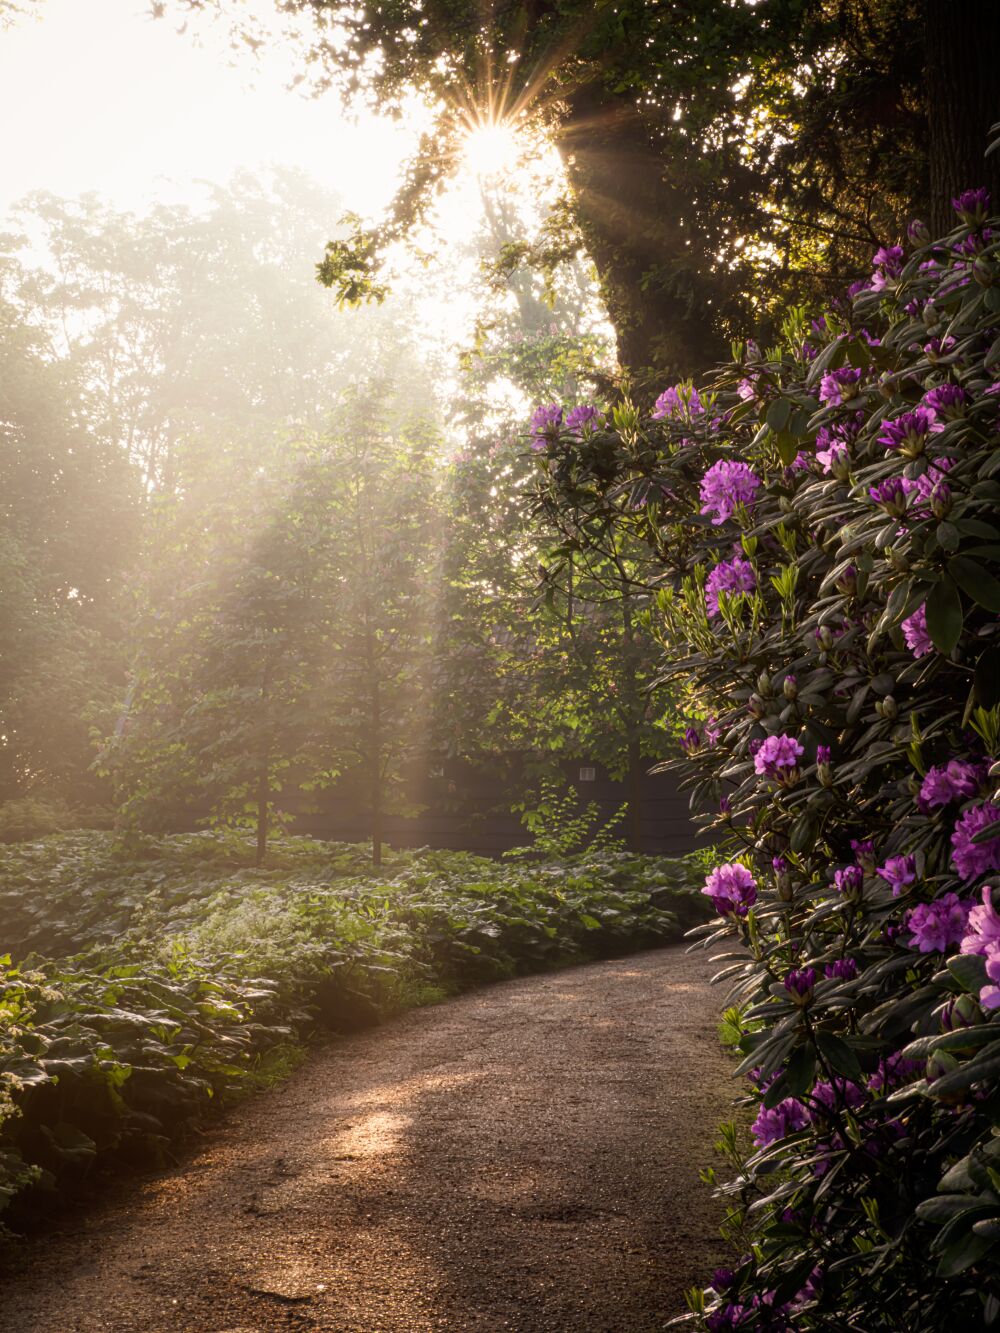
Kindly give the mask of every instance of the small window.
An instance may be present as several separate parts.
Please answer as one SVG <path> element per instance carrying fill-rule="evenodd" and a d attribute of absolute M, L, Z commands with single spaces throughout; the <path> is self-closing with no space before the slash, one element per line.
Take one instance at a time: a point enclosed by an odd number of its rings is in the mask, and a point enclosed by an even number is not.
<path fill-rule="evenodd" d="M 434 779 L 443 778 L 445 775 L 445 771 L 443 765 L 439 765 L 430 767 L 429 774 L 430 778 Z"/>
<path fill-rule="evenodd" d="M 581 767 L 579 771 L 579 781 L 584 782 L 593 782 L 596 778 L 596 769 L 593 767 Z"/>

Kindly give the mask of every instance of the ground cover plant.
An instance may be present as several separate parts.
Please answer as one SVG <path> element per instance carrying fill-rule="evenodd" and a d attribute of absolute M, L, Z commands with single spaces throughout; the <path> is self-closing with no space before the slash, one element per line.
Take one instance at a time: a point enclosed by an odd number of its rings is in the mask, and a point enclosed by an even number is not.
<path fill-rule="evenodd" d="M 514 864 L 448 851 L 392 852 L 377 878 L 370 869 L 370 847 L 291 838 L 275 842 L 268 869 L 256 868 L 251 841 L 213 833 L 156 837 L 79 830 L 0 850 L 0 909 L 6 954 L 0 961 L 0 1208 L 16 1223 L 101 1167 L 166 1161 L 175 1143 L 204 1120 L 211 1107 L 282 1076 L 294 1065 L 312 1033 L 361 1027 L 403 1007 L 444 997 L 470 985 L 664 942 L 703 916 L 698 861 L 636 856 L 610 847 Z"/>
<path fill-rule="evenodd" d="M 780 346 L 763 351 L 751 343 L 708 387 L 667 387 L 649 419 L 625 406 L 581 431 L 568 429 L 554 406 L 537 433 L 540 503 L 563 520 L 568 542 L 614 543 L 623 528 L 646 539 L 648 614 L 664 645 L 664 676 L 688 698 L 682 769 L 726 849 L 703 886 L 718 916 L 702 930 L 733 993 L 753 1145 L 741 1153 L 735 1131 L 726 1136 L 735 1171 L 723 1188 L 737 1249 L 733 1264 L 692 1295 L 690 1321 L 705 1330 L 932 1330 L 1000 1326 L 1000 803 L 997 792 L 1000 717 L 1000 225 L 984 189 L 954 198 L 952 230 L 935 240 L 921 223 L 911 225 L 907 245 L 880 247 L 870 277 L 820 318 L 792 311 Z"/>

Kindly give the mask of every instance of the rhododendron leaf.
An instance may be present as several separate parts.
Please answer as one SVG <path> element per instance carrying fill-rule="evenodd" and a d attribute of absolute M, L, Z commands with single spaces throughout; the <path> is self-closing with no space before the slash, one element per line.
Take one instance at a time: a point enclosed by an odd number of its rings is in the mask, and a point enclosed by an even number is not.
<path fill-rule="evenodd" d="M 960 541 L 960 534 L 956 526 L 948 521 L 941 521 L 935 530 L 935 536 L 938 544 L 944 551 L 957 551 Z"/>
<path fill-rule="evenodd" d="M 984 958 L 979 955 L 962 955 L 949 959 L 947 964 L 948 970 L 965 991 L 977 993 L 988 984 L 988 980 Z"/>
<path fill-rule="evenodd" d="M 862 1071 L 856 1054 L 844 1040 L 831 1033 L 819 1033 L 816 1038 L 818 1046 L 823 1057 L 836 1073 L 840 1074 L 854 1082 L 860 1082 L 862 1078 Z"/>
<path fill-rule="evenodd" d="M 947 655 L 954 649 L 961 635 L 963 624 L 963 615 L 961 601 L 957 588 L 950 578 L 944 576 L 932 589 L 926 603 L 926 618 L 927 630 L 934 645 L 940 652 Z"/>
<path fill-rule="evenodd" d="M 787 398 L 777 398 L 768 408 L 765 419 L 767 424 L 775 434 L 780 434 L 785 428 L 791 413 L 792 405 Z"/>
<path fill-rule="evenodd" d="M 948 571 L 956 583 L 979 605 L 991 611 L 1000 612 L 1000 582 L 981 565 L 965 556 L 954 556 L 948 563 Z"/>

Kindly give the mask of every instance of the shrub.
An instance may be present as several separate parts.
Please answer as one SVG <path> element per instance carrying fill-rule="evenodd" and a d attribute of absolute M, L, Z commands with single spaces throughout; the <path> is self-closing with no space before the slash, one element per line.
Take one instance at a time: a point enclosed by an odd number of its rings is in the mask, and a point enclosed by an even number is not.
<path fill-rule="evenodd" d="M 733 1233 L 751 1241 L 732 1267 L 691 1298 L 693 1322 L 704 1328 L 909 1330 L 1000 1325 L 1000 918 L 994 908 L 1000 858 L 998 737 L 1000 733 L 1000 219 L 987 220 L 984 191 L 956 199 L 956 229 L 936 242 L 916 223 L 910 246 L 880 249 L 871 280 L 818 320 L 792 311 L 780 347 L 763 353 L 752 344 L 706 388 L 667 391 L 650 421 L 625 404 L 614 413 L 614 428 L 579 441 L 555 433 L 546 440 L 538 496 L 570 534 L 609 544 L 627 527 L 647 542 L 650 621 L 664 642 L 664 677 L 686 694 L 685 779 L 726 848 L 704 887 L 718 913 L 705 942 L 726 948 L 719 975 L 733 986 L 755 1143 L 726 1189 Z"/>

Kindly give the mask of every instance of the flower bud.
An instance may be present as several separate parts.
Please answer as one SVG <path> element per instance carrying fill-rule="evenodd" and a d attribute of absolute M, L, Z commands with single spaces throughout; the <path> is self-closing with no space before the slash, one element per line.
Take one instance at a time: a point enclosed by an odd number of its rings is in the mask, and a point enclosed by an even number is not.
<path fill-rule="evenodd" d="M 784 987 L 793 1003 L 802 1008 L 808 1006 L 813 999 L 814 987 L 817 975 L 815 969 L 809 967 L 799 970 L 793 970 L 786 975 L 783 982 Z"/>
<path fill-rule="evenodd" d="M 882 706 L 882 715 L 888 720 L 892 721 L 896 719 L 898 715 L 898 708 L 892 694 L 885 696 L 881 702 Z"/>
<path fill-rule="evenodd" d="M 817 643 L 822 650 L 829 651 L 833 646 L 835 641 L 833 632 L 830 626 L 826 625 L 821 625 L 815 632 Z"/>
<path fill-rule="evenodd" d="M 797 696 L 798 692 L 797 685 L 797 680 L 794 674 L 789 674 L 784 677 L 782 688 L 784 697 L 790 701 L 794 700 Z"/>
<path fill-rule="evenodd" d="M 939 519 L 945 518 L 952 508 L 953 500 L 950 486 L 945 481 L 938 481 L 932 488 L 930 494 L 931 509 L 934 516 Z"/>
<path fill-rule="evenodd" d="M 907 234 L 908 238 L 913 245 L 917 247 L 925 245 L 929 243 L 931 239 L 931 235 L 926 223 L 918 219 L 912 219 L 907 226 Z"/>
<path fill-rule="evenodd" d="M 769 697 L 772 691 L 772 683 L 769 676 L 765 671 L 758 676 L 757 687 L 759 694 L 765 697 Z"/>
<path fill-rule="evenodd" d="M 835 582 L 836 589 L 847 596 L 853 596 L 857 589 L 857 571 L 853 565 L 849 565 L 841 574 Z"/>
<path fill-rule="evenodd" d="M 897 572 L 904 573 L 908 572 L 910 568 L 910 564 L 907 553 L 904 550 L 893 547 L 885 547 L 885 557 L 891 568 Z"/>
<path fill-rule="evenodd" d="M 937 324 L 939 316 L 938 312 L 931 299 L 925 305 L 922 312 L 922 319 L 928 330 Z"/>
<path fill-rule="evenodd" d="M 759 694 L 755 693 L 750 696 L 748 703 L 748 709 L 753 717 L 760 719 L 765 715 L 766 707 L 763 699 Z"/>
<path fill-rule="evenodd" d="M 976 1000 L 969 994 L 963 994 L 950 1000 L 944 1007 L 940 1015 L 940 1025 L 942 1031 L 947 1032 L 964 1029 L 976 1025 L 982 1021 L 982 1013 Z"/>

